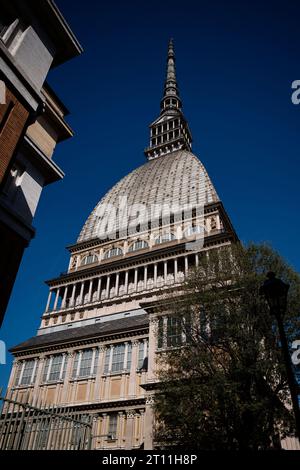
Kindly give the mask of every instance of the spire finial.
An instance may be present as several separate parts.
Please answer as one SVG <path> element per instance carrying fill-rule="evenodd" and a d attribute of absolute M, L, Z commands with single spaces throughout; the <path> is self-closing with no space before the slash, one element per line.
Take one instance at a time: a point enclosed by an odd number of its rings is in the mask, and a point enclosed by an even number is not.
<path fill-rule="evenodd" d="M 167 101 L 165 100 L 171 97 L 176 99 L 176 105 L 178 109 L 181 109 L 181 101 L 179 97 L 179 94 L 176 77 L 175 56 L 173 38 L 169 40 L 167 60 L 167 65 L 166 78 L 164 90 L 164 96 L 161 105 L 162 110 L 169 109 L 169 100 Z M 173 103 L 175 104 L 175 100 Z"/>
<path fill-rule="evenodd" d="M 177 85 L 175 63 L 175 56 L 173 39 L 171 38 L 168 45 L 167 64 L 166 76 L 163 97 L 161 101 L 161 110 L 160 115 L 150 126 L 151 131 L 150 146 L 145 149 L 145 155 L 150 160 L 183 149 L 191 152 L 192 139 L 188 124 L 182 112 L 182 106 Z"/>

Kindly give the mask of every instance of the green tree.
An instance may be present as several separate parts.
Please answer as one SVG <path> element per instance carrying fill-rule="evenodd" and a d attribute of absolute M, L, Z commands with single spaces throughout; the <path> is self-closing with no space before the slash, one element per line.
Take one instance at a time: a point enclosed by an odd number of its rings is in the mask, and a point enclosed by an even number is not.
<path fill-rule="evenodd" d="M 273 249 L 265 245 L 251 245 L 246 248 L 237 244 L 232 246 L 213 250 L 201 257 L 199 267 L 192 272 L 180 293 L 169 295 L 162 303 L 158 315 L 168 315 L 171 320 L 167 335 L 177 330 L 177 341 L 165 340 L 165 346 L 160 354 L 161 367 L 159 374 L 160 384 L 155 398 L 156 430 L 156 441 L 162 446 L 181 446 L 197 450 L 269 449 L 280 447 L 280 438 L 294 435 L 294 423 L 284 364 L 280 347 L 276 322 L 270 314 L 266 302 L 258 293 L 268 271 L 274 271 L 279 278 L 291 284 L 285 321 L 288 337 L 292 338 L 299 331 L 300 293 L 300 277 Z M 178 332 L 180 328 L 185 338 L 181 347 Z"/>

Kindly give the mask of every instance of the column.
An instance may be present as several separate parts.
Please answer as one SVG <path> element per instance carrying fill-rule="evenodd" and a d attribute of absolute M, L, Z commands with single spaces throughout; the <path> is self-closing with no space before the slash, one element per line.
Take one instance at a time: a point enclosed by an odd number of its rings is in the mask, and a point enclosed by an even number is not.
<path fill-rule="evenodd" d="M 60 371 L 59 378 L 60 382 L 63 378 L 63 372 L 65 367 L 65 363 L 67 359 L 67 354 L 65 353 L 63 353 L 63 357 L 61 366 Z"/>
<path fill-rule="evenodd" d="M 90 402 L 94 399 L 93 398 L 91 395 L 91 393 L 92 383 L 95 382 L 95 378 L 93 377 L 89 377 L 88 381 L 87 388 L 86 396 L 88 401 Z M 93 352 L 90 370 L 90 375 L 94 375 L 94 373 L 96 354 L 97 349 L 95 346 L 92 350 Z"/>
<path fill-rule="evenodd" d="M 92 294 L 93 280 L 90 280 L 89 288 L 88 297 L 88 303 L 90 303 L 91 302 Z"/>
<path fill-rule="evenodd" d="M 115 296 L 118 296 L 119 288 L 119 276 L 120 276 L 118 272 L 116 275 L 115 291 Z"/>
<path fill-rule="evenodd" d="M 178 259 L 176 259 L 178 258 L 174 259 L 174 280 L 175 284 L 177 282 L 178 268 Z"/>
<path fill-rule="evenodd" d="M 146 407 L 144 419 L 144 431 L 145 435 L 144 440 L 144 449 L 147 450 L 152 450 L 153 448 L 153 435 L 152 437 L 153 429 L 153 411 L 152 407 L 154 403 L 154 399 L 152 395 L 149 395 L 146 399 Z"/>
<path fill-rule="evenodd" d="M 60 289 L 59 287 L 56 292 L 56 296 L 54 305 L 54 309 L 52 310 L 56 311 L 57 309 L 59 299 Z"/>
<path fill-rule="evenodd" d="M 154 287 L 157 287 L 157 277 L 158 265 L 156 262 L 154 265 Z"/>
<path fill-rule="evenodd" d="M 113 355 L 114 346 L 112 345 L 110 345 L 110 354 L 109 365 L 108 372 L 111 372 L 112 367 Z"/>
<path fill-rule="evenodd" d="M 76 352 L 79 354 L 79 355 L 77 367 L 76 374 L 76 379 L 79 375 L 81 365 L 82 355 L 82 350 L 80 350 Z"/>
<path fill-rule="evenodd" d="M 158 319 L 154 317 L 150 317 L 149 328 L 149 336 L 148 357 L 148 381 L 153 381 L 155 377 L 155 365 L 156 347 L 157 337 Z"/>
<path fill-rule="evenodd" d="M 14 359 L 13 363 L 13 367 L 12 367 L 8 384 L 7 389 L 9 390 L 15 385 L 15 381 L 17 369 L 19 367 L 20 363 L 17 359 Z M 18 385 L 17 383 L 16 385 Z"/>
<path fill-rule="evenodd" d="M 74 351 L 69 351 L 67 357 L 67 363 L 66 372 L 65 374 L 63 386 L 61 398 L 62 403 L 64 404 L 68 402 L 68 393 L 70 385 L 70 381 L 73 367 Z"/>
<path fill-rule="evenodd" d="M 140 409 L 139 411 L 140 415 L 140 445 L 143 441 L 144 443 L 144 434 L 145 436 L 144 429 L 144 419 L 145 411 L 144 409 Z"/>
<path fill-rule="evenodd" d="M 82 282 L 81 285 L 80 296 L 79 301 L 79 305 L 82 305 L 83 304 L 83 300 L 84 286 L 84 282 Z"/>
<path fill-rule="evenodd" d="M 45 361 L 45 357 L 41 357 L 39 361 L 36 377 L 36 379 L 34 385 L 33 396 L 35 400 L 36 404 L 39 399 L 39 387 L 41 383 L 43 370 L 44 369 Z"/>
<path fill-rule="evenodd" d="M 187 276 L 188 272 L 188 256 L 185 256 L 184 260 L 185 262 L 185 276 Z"/>
<path fill-rule="evenodd" d="M 125 444 L 125 449 L 128 450 L 132 449 L 133 445 L 133 436 L 134 426 L 135 412 L 134 410 L 130 411 L 132 410 L 128 411 L 127 412 L 126 428 L 126 432 L 125 439 L 126 439 Z"/>
<path fill-rule="evenodd" d="M 123 369 L 124 371 L 127 370 L 127 366 L 128 352 L 128 342 L 125 342 L 125 350 L 124 354 Z"/>
<path fill-rule="evenodd" d="M 101 300 L 101 288 L 102 280 L 101 276 L 98 280 L 97 295 L 97 299 L 98 301 Z"/>
<path fill-rule="evenodd" d="M 100 346 L 99 348 L 99 352 L 97 368 L 95 385 L 94 394 L 94 399 L 97 401 L 101 401 L 100 398 L 100 389 L 101 381 L 104 370 L 104 365 L 106 348 L 104 346 Z"/>
<path fill-rule="evenodd" d="M 145 266 L 144 269 L 144 287 L 145 291 L 147 289 L 147 285 L 148 271 L 148 266 Z"/>
<path fill-rule="evenodd" d="M 46 313 L 49 312 L 50 305 L 51 303 L 52 295 L 53 291 L 51 289 L 48 296 L 48 298 L 47 303 L 45 311 Z"/>
<path fill-rule="evenodd" d="M 134 273 L 134 292 L 138 291 L 137 290 L 138 274 L 138 268 L 135 268 Z"/>
<path fill-rule="evenodd" d="M 101 435 L 103 436 L 107 436 L 108 430 L 108 417 L 107 413 L 102 413 L 102 420 Z M 104 449 L 105 447 L 106 437 L 102 437 L 101 440 L 101 448 Z"/>
<path fill-rule="evenodd" d="M 168 265 L 166 260 L 164 263 L 164 283 L 166 286 L 167 282 L 167 271 Z"/>
<path fill-rule="evenodd" d="M 73 285 L 71 300 L 70 305 L 73 306 L 74 306 L 75 300 L 76 284 Z"/>
<path fill-rule="evenodd" d="M 130 372 L 128 393 L 129 397 L 134 397 L 136 394 L 136 372 L 137 368 L 138 352 L 138 348 L 139 342 L 137 341 L 132 341 L 131 365 Z"/>
<path fill-rule="evenodd" d="M 64 290 L 64 294 L 62 304 L 62 308 L 66 308 L 66 303 L 68 291 L 68 286 L 65 286 Z"/>
<path fill-rule="evenodd" d="M 108 275 L 107 278 L 106 293 L 106 299 L 109 299 L 110 287 L 110 275 Z"/>
<path fill-rule="evenodd" d="M 53 355 L 51 355 L 50 358 L 50 360 L 47 372 L 46 381 L 47 382 L 49 382 L 49 379 L 52 366 L 53 360 Z"/>
<path fill-rule="evenodd" d="M 124 291 L 126 291 L 123 293 L 128 294 L 128 283 L 129 275 L 129 271 L 126 271 L 125 276 L 125 289 Z"/>
<path fill-rule="evenodd" d="M 22 380 L 23 375 L 26 362 L 27 361 L 23 360 L 22 366 L 18 382 L 18 385 L 20 385 Z"/>
<path fill-rule="evenodd" d="M 119 449 L 122 448 L 123 440 L 125 440 L 125 436 L 123 436 L 124 424 L 125 415 L 124 412 L 120 411 L 122 412 L 118 412 L 118 424 L 117 431 L 118 447 Z"/>
<path fill-rule="evenodd" d="M 199 255 L 197 252 L 195 255 L 195 266 L 198 267 L 199 265 Z"/>

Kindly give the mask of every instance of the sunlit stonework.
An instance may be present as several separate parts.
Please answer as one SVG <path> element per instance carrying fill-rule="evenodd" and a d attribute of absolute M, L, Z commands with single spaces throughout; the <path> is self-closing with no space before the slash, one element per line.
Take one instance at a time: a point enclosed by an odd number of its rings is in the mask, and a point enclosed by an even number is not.
<path fill-rule="evenodd" d="M 158 299 L 169 290 L 179 290 L 190 269 L 199 263 L 199 259 L 206 251 L 236 240 L 236 234 L 210 179 L 203 165 L 191 151 L 191 134 L 183 113 L 176 80 L 174 47 L 171 40 L 168 51 L 167 74 L 159 118 L 151 124 L 150 146 L 144 151 L 148 161 L 126 176 L 108 192 L 88 218 L 76 243 L 70 247 L 70 264 L 67 272 L 48 282 L 50 293 L 37 335 L 12 349 L 16 359 L 11 375 L 9 386 L 18 398 L 28 391 L 41 403 L 60 404 L 79 413 L 94 415 L 92 449 L 127 449 L 140 448 L 151 449 L 153 445 L 153 385 L 156 380 L 156 357 L 169 343 L 159 344 L 157 337 L 157 324 L 172 335 L 172 330 L 168 328 L 168 316 L 157 319 L 154 306 Z M 118 218 L 124 200 L 129 210 L 127 218 Z"/>

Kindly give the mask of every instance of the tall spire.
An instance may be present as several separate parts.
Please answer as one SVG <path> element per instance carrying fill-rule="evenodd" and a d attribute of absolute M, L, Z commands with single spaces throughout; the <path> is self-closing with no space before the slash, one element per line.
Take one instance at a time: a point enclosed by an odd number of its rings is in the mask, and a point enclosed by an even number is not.
<path fill-rule="evenodd" d="M 186 120 L 182 112 L 182 104 L 179 93 L 176 76 L 175 57 L 174 47 L 172 38 L 170 39 L 168 47 L 166 75 L 163 97 L 161 101 L 161 110 L 160 115 L 150 126 L 151 132 L 150 145 L 145 151 L 146 157 L 150 160 L 157 157 L 174 152 L 181 149 L 191 150 L 192 137 Z"/>
<path fill-rule="evenodd" d="M 163 98 L 161 102 L 161 106 L 162 112 L 167 109 L 171 109 L 175 106 L 177 109 L 181 109 L 182 104 L 180 99 L 176 77 L 175 54 L 174 50 L 173 39 L 170 39 L 168 49 L 167 63 L 166 78 L 164 90 L 164 94 Z M 167 98 L 173 98 L 176 100 L 171 101 Z"/>

